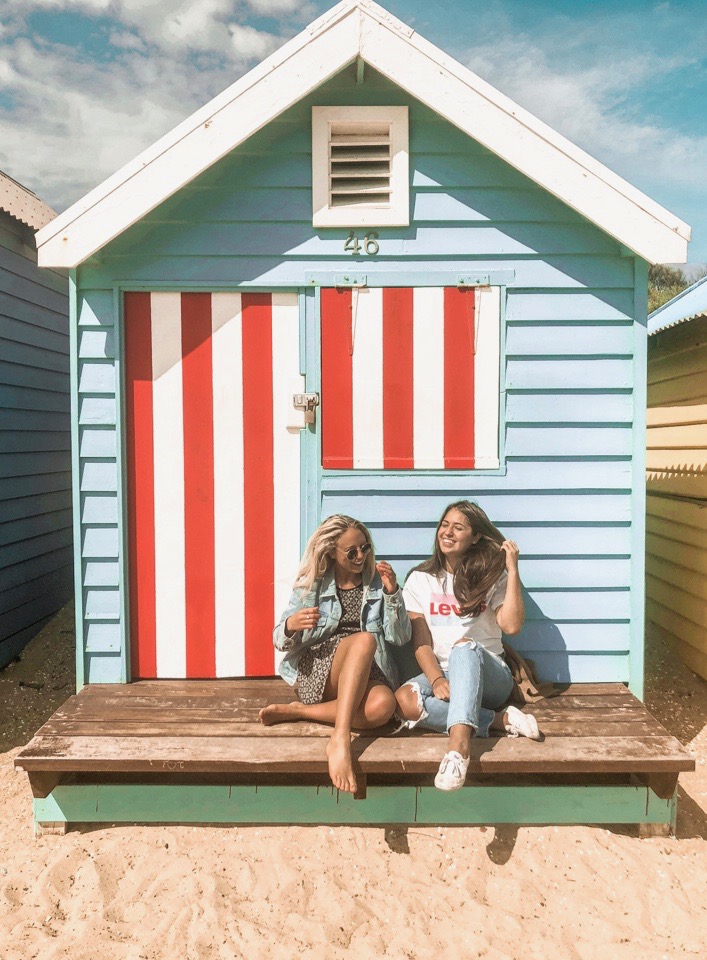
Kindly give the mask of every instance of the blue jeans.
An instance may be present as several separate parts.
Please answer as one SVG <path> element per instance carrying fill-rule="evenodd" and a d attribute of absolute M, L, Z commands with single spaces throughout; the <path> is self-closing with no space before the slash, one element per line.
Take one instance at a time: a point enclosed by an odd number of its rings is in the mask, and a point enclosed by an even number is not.
<path fill-rule="evenodd" d="M 461 724 L 473 727 L 477 737 L 487 737 L 497 709 L 507 701 L 513 688 L 513 678 L 509 667 L 502 659 L 491 654 L 482 646 L 471 640 L 455 645 L 450 652 L 448 669 L 445 673 L 450 685 L 450 702 L 440 700 L 433 695 L 432 686 L 423 673 L 407 682 L 416 689 L 422 713 L 421 719 L 407 724 L 441 733 L 447 732 L 452 725 Z"/>

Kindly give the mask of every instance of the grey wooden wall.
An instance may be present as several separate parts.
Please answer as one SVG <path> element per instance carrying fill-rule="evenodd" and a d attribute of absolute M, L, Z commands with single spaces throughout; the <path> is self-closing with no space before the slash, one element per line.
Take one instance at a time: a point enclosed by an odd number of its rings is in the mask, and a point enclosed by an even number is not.
<path fill-rule="evenodd" d="M 33 230 L 0 210 L 0 668 L 12 660 L 72 594 L 73 577 L 71 512 L 68 281 L 57 273 L 37 268 Z"/>

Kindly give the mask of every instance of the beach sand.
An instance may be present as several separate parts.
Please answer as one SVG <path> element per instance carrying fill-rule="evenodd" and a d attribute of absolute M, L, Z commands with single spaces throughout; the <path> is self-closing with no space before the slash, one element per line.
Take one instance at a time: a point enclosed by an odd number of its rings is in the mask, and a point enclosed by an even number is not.
<path fill-rule="evenodd" d="M 432 828 L 328 827 L 115 826 L 75 828 L 64 836 L 33 837 L 30 791 L 25 773 L 13 771 L 12 762 L 20 747 L 73 690 L 73 634 L 71 613 L 67 608 L 50 623 L 17 661 L 0 673 L 0 957 L 4 960 L 70 958 L 74 960 L 180 960 L 394 958 L 573 960 L 652 960 L 707 956 L 707 685 L 675 660 L 658 641 L 648 642 L 647 706 L 696 756 L 697 771 L 682 776 L 677 837 L 638 840 L 631 828 L 573 827 Z"/>

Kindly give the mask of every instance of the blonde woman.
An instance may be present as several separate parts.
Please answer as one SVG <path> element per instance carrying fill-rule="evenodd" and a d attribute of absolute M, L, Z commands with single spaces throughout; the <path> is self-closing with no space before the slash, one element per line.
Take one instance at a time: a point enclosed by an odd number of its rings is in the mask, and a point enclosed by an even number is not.
<path fill-rule="evenodd" d="M 469 762 L 471 737 L 488 737 L 490 729 L 505 730 L 509 735 L 540 739 L 536 718 L 511 706 L 501 709 L 511 694 L 513 678 L 503 653 L 502 634 L 519 634 L 525 617 L 518 566 L 519 549 L 514 541 L 506 540 L 481 508 L 469 501 L 459 501 L 447 507 L 437 527 L 432 556 L 409 573 L 403 594 L 412 624 L 412 640 L 421 674 L 397 690 L 398 714 L 413 726 L 449 734 L 448 748 L 435 779 L 437 789 L 456 790 L 464 786 Z"/>
<path fill-rule="evenodd" d="M 290 602 L 272 636 L 276 649 L 286 652 L 279 669 L 286 682 L 297 685 L 298 700 L 287 704 L 271 704 L 259 712 L 263 724 L 303 720 L 333 724 L 334 730 L 326 751 L 332 785 L 343 791 L 356 793 L 357 785 L 351 758 L 351 728 L 369 729 L 384 725 L 396 710 L 394 691 L 398 684 L 397 670 L 388 645 L 402 645 L 410 641 L 411 627 L 393 569 L 387 562 L 376 563 L 370 533 L 362 523 L 344 515 L 334 515 L 325 520 L 311 536 L 305 551 Z"/>

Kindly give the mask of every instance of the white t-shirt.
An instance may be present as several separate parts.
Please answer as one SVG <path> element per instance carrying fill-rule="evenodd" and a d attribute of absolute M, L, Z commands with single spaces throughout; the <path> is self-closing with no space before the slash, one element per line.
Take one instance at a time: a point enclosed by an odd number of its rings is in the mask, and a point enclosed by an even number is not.
<path fill-rule="evenodd" d="M 459 603 L 453 592 L 453 576 L 450 572 L 439 577 L 420 571 L 412 571 L 404 585 L 403 596 L 407 612 L 423 614 L 432 635 L 434 652 L 443 670 L 447 669 L 449 653 L 454 645 L 463 638 L 474 640 L 495 655 L 503 656 L 502 632 L 496 621 L 495 611 L 501 606 L 505 598 L 508 574 L 504 571 L 488 592 L 480 614 L 475 617 L 469 616 L 461 617 L 459 611 Z"/>

